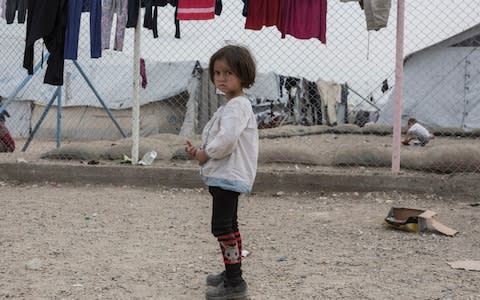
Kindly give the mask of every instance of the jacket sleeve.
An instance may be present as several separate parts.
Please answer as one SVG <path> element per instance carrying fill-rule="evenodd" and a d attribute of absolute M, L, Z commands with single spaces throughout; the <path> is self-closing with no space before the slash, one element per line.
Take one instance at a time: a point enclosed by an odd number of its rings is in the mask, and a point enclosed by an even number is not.
<path fill-rule="evenodd" d="M 219 121 L 220 130 L 213 140 L 208 144 L 206 146 L 205 151 L 208 156 L 213 159 L 221 159 L 231 154 L 235 150 L 239 138 L 243 131 L 246 127 L 248 122 L 248 111 L 242 102 L 237 102 L 226 106 Z"/>

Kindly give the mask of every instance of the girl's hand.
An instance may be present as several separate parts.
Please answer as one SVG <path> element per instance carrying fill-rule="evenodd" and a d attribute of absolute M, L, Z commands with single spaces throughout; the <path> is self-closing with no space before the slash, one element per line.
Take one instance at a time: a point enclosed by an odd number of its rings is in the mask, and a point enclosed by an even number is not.
<path fill-rule="evenodd" d="M 203 150 L 199 149 L 193 145 L 191 143 L 189 140 L 186 140 L 185 146 L 185 150 L 188 154 L 196 159 L 199 163 L 201 165 L 208 161 L 210 159 L 209 158 Z"/>
<path fill-rule="evenodd" d="M 186 140 L 185 145 L 185 152 L 186 152 L 191 156 L 195 158 L 198 150 L 194 145 L 193 146 L 189 140 Z"/>

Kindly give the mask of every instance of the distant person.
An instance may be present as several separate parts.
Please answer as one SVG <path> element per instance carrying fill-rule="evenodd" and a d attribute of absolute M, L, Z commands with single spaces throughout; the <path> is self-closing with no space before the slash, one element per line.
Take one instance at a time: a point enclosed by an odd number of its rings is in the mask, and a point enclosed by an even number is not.
<path fill-rule="evenodd" d="M 420 124 L 419 124 L 415 118 L 410 118 L 407 124 L 408 128 L 406 138 L 401 142 L 405 145 L 409 145 L 410 141 L 414 140 L 418 140 L 414 144 L 421 146 L 425 146 L 430 140 L 434 138 L 434 135 L 430 133 L 427 129 Z"/>
<path fill-rule="evenodd" d="M 13 152 L 15 149 L 15 143 L 8 129 L 5 124 L 6 120 L 6 117 L 10 117 L 9 113 L 5 110 L 4 111 L 0 113 L 0 152 Z"/>
<path fill-rule="evenodd" d="M 240 46 L 229 45 L 220 49 L 210 58 L 209 67 L 209 73 L 210 79 L 218 89 L 224 93 L 226 102 L 220 106 L 204 128 L 202 135 L 202 146 L 198 148 L 193 145 L 187 139 L 185 151 L 197 160 L 201 167 L 201 176 L 213 199 L 211 231 L 218 241 L 222 252 L 225 270 L 221 273 L 208 275 L 206 281 L 208 288 L 206 294 L 206 299 L 242 299 L 247 297 L 247 285 L 242 276 L 241 264 L 242 260 L 242 241 L 238 226 L 237 211 L 239 203 L 238 198 L 241 193 L 247 193 L 251 191 L 256 175 L 259 144 L 257 124 L 250 100 L 245 95 L 243 89 L 251 87 L 254 83 L 256 72 L 255 62 L 249 50 Z"/>

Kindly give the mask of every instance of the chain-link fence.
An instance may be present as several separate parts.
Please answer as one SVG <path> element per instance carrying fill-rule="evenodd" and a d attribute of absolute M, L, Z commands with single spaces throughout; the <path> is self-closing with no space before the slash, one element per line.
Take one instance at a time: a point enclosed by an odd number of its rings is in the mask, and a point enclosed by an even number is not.
<path fill-rule="evenodd" d="M 47 52 L 51 35 L 34 43 L 33 75 L 29 76 L 23 65 L 28 22 L 22 23 L 21 1 L 0 0 L 6 19 L 0 19 L 0 60 L 3 72 L 0 76 L 0 95 L 4 98 L 1 110 L 9 113 L 5 123 L 16 144 L 15 152 L 38 149 L 48 157 L 67 159 L 98 159 L 123 160 L 131 154 L 133 77 L 140 78 L 140 156 L 152 148 L 163 153 L 157 159 L 169 160 L 178 157 L 185 136 L 195 139 L 223 100 L 209 81 L 207 67 L 210 55 L 226 44 L 245 44 L 256 58 L 258 70 L 256 84 L 246 91 L 256 114 L 261 138 L 260 163 L 291 163 L 333 167 L 391 167 L 394 102 L 397 1 L 382 0 L 264 1 L 225 0 L 216 2 L 214 19 L 177 21 L 182 1 L 159 1 L 141 8 L 140 73 L 133 75 L 135 31 L 128 16 L 127 0 L 104 0 L 102 4 L 103 17 L 93 4 L 80 16 L 77 60 L 65 59 L 61 85 L 48 85 L 48 66 L 54 65 L 55 51 Z M 478 172 L 480 168 L 480 62 L 480 6 L 473 0 L 407 1 L 405 5 L 405 44 L 402 135 L 407 136 L 407 119 L 414 118 L 429 131 L 431 137 L 414 136 L 401 147 L 401 168 L 437 172 Z M 54 15 L 50 12 L 39 24 L 54 24 L 51 30 L 55 31 L 65 12 Z M 77 54 L 69 48 L 70 59 Z M 101 43 L 101 57 L 96 58 Z M 68 14 L 67 24 L 74 19 Z M 74 45 L 68 38 L 65 44 Z M 52 1 L 60 3 L 76 1 Z"/>

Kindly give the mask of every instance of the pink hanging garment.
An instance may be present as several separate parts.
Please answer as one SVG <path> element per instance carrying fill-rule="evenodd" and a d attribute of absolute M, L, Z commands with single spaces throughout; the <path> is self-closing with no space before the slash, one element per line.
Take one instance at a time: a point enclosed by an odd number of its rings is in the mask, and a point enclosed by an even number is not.
<path fill-rule="evenodd" d="M 215 5 L 215 0 L 178 0 L 177 13 L 177 20 L 207 20 L 214 19 Z"/>
<path fill-rule="evenodd" d="M 271 26 L 275 26 L 280 27 L 282 23 L 284 0 L 256 0 L 248 2 L 248 9 L 245 26 L 245 29 L 260 30 L 265 26 L 267 27 Z"/>
<path fill-rule="evenodd" d="M 279 27 L 280 32 L 282 32 L 282 38 L 287 34 L 299 39 L 306 39 L 315 38 L 319 39 L 322 43 L 326 44 L 326 26 L 327 4 L 327 0 L 284 0 L 285 4 L 284 9 L 285 13 L 283 25 Z"/>

